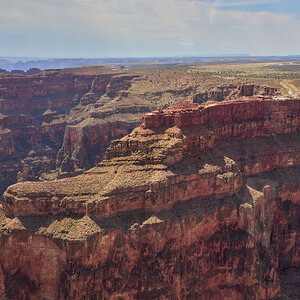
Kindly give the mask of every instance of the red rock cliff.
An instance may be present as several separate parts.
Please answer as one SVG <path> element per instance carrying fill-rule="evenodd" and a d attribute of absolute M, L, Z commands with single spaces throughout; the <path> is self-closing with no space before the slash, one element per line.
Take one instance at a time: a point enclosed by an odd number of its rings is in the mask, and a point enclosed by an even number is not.
<path fill-rule="evenodd" d="M 140 123 L 143 115 L 157 107 L 166 107 L 186 99 L 197 102 L 204 102 L 208 100 L 214 100 L 219 101 L 247 95 L 260 94 L 276 94 L 280 91 L 273 87 L 255 86 L 246 82 L 242 83 L 238 80 L 210 77 L 188 72 L 160 71 L 156 73 L 111 70 L 100 67 L 87 67 L 83 68 L 47 71 L 32 75 L 12 74 L 1 74 L 0 79 L 0 138 L 3 144 L 0 149 L 0 196 L 9 185 L 16 182 L 20 171 L 24 176 L 23 167 L 30 166 L 34 175 L 26 179 L 52 180 L 76 175 L 94 166 L 103 159 L 105 151 L 111 140 L 119 138 L 127 134 Z"/>
<path fill-rule="evenodd" d="M 277 299 L 285 296 L 295 300 L 299 292 L 299 276 L 300 256 L 297 244 L 300 192 L 300 151 L 299 126 L 300 100 L 278 100 L 244 99 L 205 107 L 189 104 L 183 104 L 163 111 L 146 115 L 142 125 L 127 136 L 111 143 L 106 155 L 106 159 L 96 167 L 76 177 L 49 182 L 31 182 L 19 183 L 8 188 L 4 196 L 1 217 L 0 295 L 7 298 L 32 299 Z"/>
<path fill-rule="evenodd" d="M 72 70 L 48 71 L 29 76 L 14 74 L 1 74 L 0 80 L 0 197 L 8 185 L 17 182 L 17 172 L 21 172 L 24 166 L 28 165 L 32 168 L 35 178 L 50 172 L 50 177 L 44 176 L 43 178 L 50 179 L 58 176 L 63 177 L 73 175 L 93 166 L 101 160 L 110 141 L 114 138 L 119 138 L 129 133 L 140 121 L 142 113 L 150 111 L 149 106 L 133 101 L 123 103 L 124 109 L 120 106 L 117 114 L 113 99 L 108 95 L 115 95 L 121 90 L 128 87 L 135 76 L 123 74 L 117 74 L 102 68 L 99 72 L 89 72 Z M 69 139 L 69 134 L 76 126 L 78 134 L 77 138 Z M 129 107 L 140 107 L 140 112 L 129 113 Z"/>

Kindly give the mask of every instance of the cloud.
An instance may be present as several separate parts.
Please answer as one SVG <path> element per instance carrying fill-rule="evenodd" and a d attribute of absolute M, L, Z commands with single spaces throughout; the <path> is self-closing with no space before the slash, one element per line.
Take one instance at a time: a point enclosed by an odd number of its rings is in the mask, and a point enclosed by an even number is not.
<path fill-rule="evenodd" d="M 194 42 L 192 41 L 182 41 L 178 42 L 179 47 L 180 46 L 189 47 L 193 47 L 194 46 Z"/>
<path fill-rule="evenodd" d="M 0 0 L 0 36 L 1 40 L 0 55 L 66 56 L 139 56 L 176 55 L 199 55 L 207 53 L 241 53 L 262 54 L 290 54 L 300 52 L 300 42 L 298 36 L 300 21 L 294 16 L 268 12 L 226 11 L 219 9 L 218 5 L 201 1 L 175 0 L 49 0 L 38 1 L 34 0 Z M 259 1 L 232 1 L 226 5 L 236 5 L 242 3 L 254 3 Z"/>
<path fill-rule="evenodd" d="M 276 3 L 279 1 L 277 0 L 260 0 L 240 1 L 228 2 L 224 2 L 221 0 L 217 0 L 212 3 L 212 5 L 215 7 L 227 7 L 244 6 L 257 5 L 261 5 L 271 3 Z"/>

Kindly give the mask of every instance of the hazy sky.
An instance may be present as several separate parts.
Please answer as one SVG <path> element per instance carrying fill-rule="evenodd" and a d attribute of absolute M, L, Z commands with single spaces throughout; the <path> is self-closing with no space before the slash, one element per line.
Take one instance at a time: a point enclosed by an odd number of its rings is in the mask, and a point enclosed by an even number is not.
<path fill-rule="evenodd" d="M 80 57 L 114 57 L 195 55 L 239 53 L 248 53 L 252 55 L 283 55 L 300 54 L 300 0 L 188 0 L 0 0 L 0 56 Z"/>

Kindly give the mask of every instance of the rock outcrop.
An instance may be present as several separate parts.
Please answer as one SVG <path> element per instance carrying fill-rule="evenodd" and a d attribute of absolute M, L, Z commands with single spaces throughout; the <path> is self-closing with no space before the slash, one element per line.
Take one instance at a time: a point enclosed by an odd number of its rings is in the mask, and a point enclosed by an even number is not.
<path fill-rule="evenodd" d="M 299 234 L 300 168 L 300 100 L 266 100 L 259 98 L 245 98 L 207 106 L 185 103 L 145 115 L 142 124 L 127 136 L 112 142 L 106 153 L 106 157 L 100 164 L 79 176 L 46 182 L 23 182 L 9 187 L 4 194 L 1 213 L 0 295 L 9 299 L 234 299 L 295 299 L 299 293 L 299 277 L 300 257 L 296 239 Z M 70 167 L 70 161 L 65 161 L 66 168 Z"/>
<path fill-rule="evenodd" d="M 127 101 L 124 109 L 121 104 L 117 114 L 113 100 L 107 94 L 107 87 L 110 86 L 110 93 L 116 93 L 120 89 L 127 86 L 134 76 L 121 75 L 102 68 L 100 72 L 85 73 L 84 71 L 49 71 L 34 75 L 28 76 L 13 74 L 1 74 L 0 80 L 0 196 L 7 186 L 17 181 L 17 174 L 23 170 L 24 166 L 31 166 L 35 179 L 46 173 L 45 179 L 68 176 L 79 173 L 100 161 L 111 139 L 121 137 L 129 133 L 140 121 L 142 114 L 151 110 L 148 104 L 138 103 L 141 112 L 133 114 L 127 112 L 131 107 L 135 109 L 136 101 Z M 65 161 L 70 159 L 74 167 L 73 172 L 66 172 Z M 102 145 L 97 148 L 91 145 L 96 142 Z M 72 137 L 70 145 L 70 132 L 73 132 Z M 90 114 L 90 110 L 94 112 L 94 116 Z M 109 118 L 109 113 L 115 116 Z M 99 114 L 106 111 L 106 115 Z M 55 173 L 48 176 L 49 172 Z M 93 137 L 97 132 L 97 138 Z"/>
<path fill-rule="evenodd" d="M 278 88 L 273 88 L 264 86 L 260 86 L 252 84 L 242 84 L 238 85 L 232 84 L 230 85 L 225 85 L 217 86 L 212 89 L 198 93 L 193 96 L 193 101 L 196 103 L 202 103 L 210 100 L 219 101 L 223 101 L 228 99 L 232 99 L 240 97 L 258 95 L 280 95 L 280 92 Z"/>
<path fill-rule="evenodd" d="M 212 78 L 194 73 L 182 72 L 161 72 L 156 73 L 113 70 L 106 69 L 102 67 L 91 67 L 74 69 L 46 71 L 36 74 L 33 69 L 26 75 L 9 73 L 0 75 L 0 158 L 0 196 L 10 184 L 17 182 L 18 173 L 23 171 L 24 166 L 29 166 L 33 173 L 28 179 L 33 178 L 45 180 L 75 176 L 94 166 L 103 159 L 105 151 L 111 140 L 119 138 L 131 132 L 141 121 L 144 114 L 156 108 L 162 108 L 181 102 L 184 98 L 191 102 L 218 101 L 247 95 L 260 94 L 276 94 L 280 91 L 275 88 L 254 85 L 236 80 L 230 80 L 219 78 Z"/>

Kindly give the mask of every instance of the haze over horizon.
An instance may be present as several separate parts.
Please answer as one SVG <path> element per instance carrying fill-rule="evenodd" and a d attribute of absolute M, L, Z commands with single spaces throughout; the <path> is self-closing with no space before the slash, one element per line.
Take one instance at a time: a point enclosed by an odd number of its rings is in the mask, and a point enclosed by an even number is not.
<path fill-rule="evenodd" d="M 28 0 L 0 0 L 0 35 L 1 41 L 0 56 L 31 57 L 83 57 L 87 58 L 102 57 L 142 57 L 185 56 L 205 56 L 211 53 L 220 54 L 249 54 L 253 56 L 284 55 L 295 55 L 300 54 L 300 40 L 298 35 L 300 27 L 300 3 L 296 0 L 225 0 L 221 1 L 209 0 L 127 0 L 46 0 L 42 1 Z"/>

